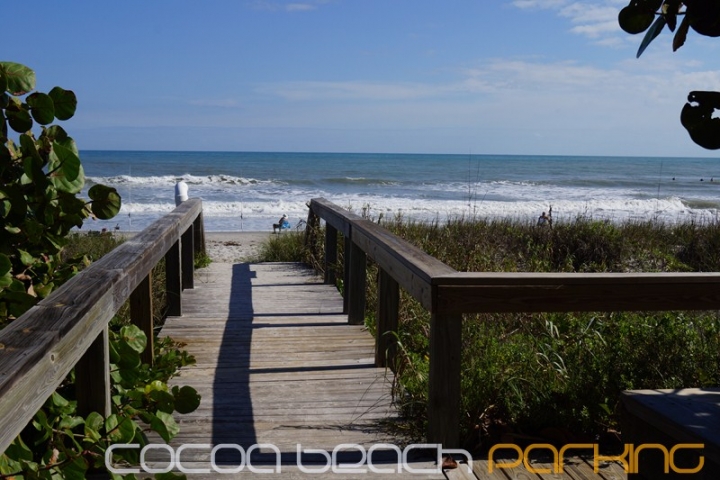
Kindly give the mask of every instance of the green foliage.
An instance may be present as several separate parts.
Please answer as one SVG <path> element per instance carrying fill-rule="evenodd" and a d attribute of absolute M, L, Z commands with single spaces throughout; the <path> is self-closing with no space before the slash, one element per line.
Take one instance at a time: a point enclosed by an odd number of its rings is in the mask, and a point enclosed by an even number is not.
<path fill-rule="evenodd" d="M 70 119 L 75 113 L 77 102 L 74 92 L 56 87 L 47 94 L 35 91 L 35 73 L 26 66 L 11 62 L 0 62 L 0 171 L 0 302 L 0 326 L 21 314 L 78 270 L 72 264 L 61 268 L 59 259 L 60 253 L 72 228 L 82 226 L 85 219 L 92 215 L 104 219 L 112 218 L 119 211 L 121 200 L 115 189 L 96 184 L 90 191 L 90 203 L 76 197 L 84 185 L 84 174 L 76 144 L 63 128 L 57 125 L 51 125 L 52 121 Z M 41 126 L 41 133 L 36 137 L 32 130 L 35 123 Z M 15 141 L 9 137 L 10 130 L 17 133 L 18 137 Z"/>
<path fill-rule="evenodd" d="M 212 262 L 212 259 L 208 256 L 206 252 L 202 251 L 203 252 L 196 252 L 194 260 L 194 266 L 196 269 L 205 268 L 209 266 Z"/>
<path fill-rule="evenodd" d="M 504 434 L 533 435 L 552 441 L 562 434 L 561 443 L 589 439 L 602 442 L 613 437 L 618 425 L 619 392 L 629 388 L 668 388 L 716 386 L 720 381 L 720 319 L 716 312 L 661 312 L 657 313 L 612 313 L 498 314 L 466 315 L 463 322 L 462 379 L 462 426 L 468 448 L 488 445 Z M 556 222 L 553 228 L 539 228 L 532 223 L 508 220 L 478 220 L 454 219 L 444 224 L 411 222 L 394 219 L 383 224 L 390 231 L 460 271 L 607 272 L 720 271 L 720 223 L 664 225 L 653 221 L 616 224 L 581 217 L 568 223 Z M 401 290 L 399 331 L 395 334 L 399 344 L 394 394 L 406 420 L 405 432 L 422 438 L 426 424 L 429 359 L 429 313 L 405 292 Z M 366 292 L 369 329 L 373 332 L 376 307 L 376 266 L 369 261 Z"/>
<path fill-rule="evenodd" d="M 178 433 L 178 426 L 172 416 L 172 412 L 186 413 L 196 410 L 201 399 L 193 388 L 186 386 L 169 388 L 166 383 L 181 366 L 194 363 L 194 359 L 178 349 L 169 339 L 162 340 L 156 349 L 156 367 L 150 368 L 147 364 L 141 365 L 140 354 L 148 343 L 145 335 L 135 326 L 123 326 L 118 329 L 116 323 L 111 330 L 111 376 L 113 380 L 112 402 L 113 412 L 107 419 L 95 411 L 84 418 L 77 415 L 72 382 L 68 381 L 48 399 L 33 420 L 0 457 L 0 479 L 22 475 L 26 478 L 57 479 L 84 479 L 89 472 L 105 471 L 105 453 L 112 444 L 137 443 L 141 447 L 149 443 L 145 432 L 150 428 L 167 442 Z M 138 450 L 118 449 L 113 452 L 113 462 L 119 464 L 138 465 Z"/>
<path fill-rule="evenodd" d="M 304 234 L 295 232 L 288 232 L 271 237 L 267 242 L 261 245 L 258 257 L 258 261 L 271 262 L 304 261 L 307 253 Z"/>
<path fill-rule="evenodd" d="M 112 415 L 106 419 L 95 412 L 84 418 L 77 415 L 72 373 L 38 412 L 32 422 L 0 457 L 0 479 L 22 474 L 27 478 L 86 478 L 90 473 L 105 471 L 105 452 L 110 445 L 118 443 L 138 443 L 142 446 L 148 442 L 146 434 L 150 429 L 167 441 L 177 434 L 178 427 L 172 416 L 172 412 L 189 413 L 198 407 L 201 398 L 191 386 L 167 386 L 168 380 L 175 375 L 180 367 L 194 363 L 195 359 L 169 338 L 155 339 L 154 367 L 142 363 L 140 355 L 147 345 L 147 338 L 139 329 L 130 323 L 125 305 L 110 324 L 110 337 L 112 396 Z M 103 256 L 125 240 L 121 237 L 110 235 L 71 234 L 62 253 L 63 260 L 74 263 L 80 269 Z M 113 461 L 120 465 L 138 465 L 138 450 L 120 449 L 113 452 Z M 161 290 L 165 279 L 160 265 L 153 274 L 153 292 Z M 155 317 L 160 316 L 164 303 L 163 296 L 154 297 Z M 185 478 L 181 474 L 170 478 Z"/>
<path fill-rule="evenodd" d="M 628 33 L 635 34 L 647 31 L 635 56 L 639 58 L 652 41 L 659 36 L 666 26 L 671 32 L 675 32 L 672 44 L 673 52 L 684 45 L 690 28 L 702 36 L 716 37 L 720 36 L 720 3 L 716 0 L 630 0 L 629 4 L 619 12 L 618 21 L 621 28 Z M 720 108 L 720 92 L 689 92 L 688 101 L 681 112 L 681 122 L 695 143 L 707 149 L 720 149 L 720 119 L 714 117 L 715 110 Z M 678 15 L 682 17 L 682 22 L 677 26 Z"/>

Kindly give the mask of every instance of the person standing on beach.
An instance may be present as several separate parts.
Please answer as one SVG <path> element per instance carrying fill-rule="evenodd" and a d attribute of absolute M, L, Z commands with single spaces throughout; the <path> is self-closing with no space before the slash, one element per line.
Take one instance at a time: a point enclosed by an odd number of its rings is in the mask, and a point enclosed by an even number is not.
<path fill-rule="evenodd" d="M 546 213 L 547 212 L 542 212 L 542 214 L 538 217 L 537 226 L 544 226 L 550 223 L 550 219 Z"/>
<path fill-rule="evenodd" d="M 546 212 L 542 212 L 542 213 L 539 217 L 537 222 L 537 226 L 543 226 L 547 225 L 551 227 L 552 227 L 552 206 L 550 206 L 548 215 Z"/>

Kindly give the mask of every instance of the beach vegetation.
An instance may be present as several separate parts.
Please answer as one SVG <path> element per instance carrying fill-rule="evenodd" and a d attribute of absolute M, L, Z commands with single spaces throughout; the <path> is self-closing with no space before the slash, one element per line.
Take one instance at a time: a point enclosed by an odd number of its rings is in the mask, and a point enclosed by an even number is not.
<path fill-rule="evenodd" d="M 522 444 L 523 439 L 534 438 L 552 442 L 598 442 L 610 445 L 619 440 L 619 393 L 626 389 L 700 387 L 717 386 L 720 380 L 720 317 L 717 312 L 645 312 L 510 314 L 505 313 L 464 315 L 462 330 L 462 431 L 466 449 L 484 448 L 502 439 Z M 384 227 L 459 271 L 514 272 L 683 272 L 720 271 L 720 222 L 665 224 L 654 221 L 631 221 L 616 223 L 580 217 L 572 221 L 555 223 L 552 228 L 537 227 L 533 222 L 503 219 L 490 220 L 458 218 L 444 222 L 417 222 L 400 218 L 386 220 Z M 408 294 L 401 290 L 399 331 L 394 334 L 399 344 L 393 398 L 406 420 L 397 425 L 403 432 L 421 439 L 425 431 L 428 393 L 430 314 Z M 377 266 L 368 260 L 366 322 L 370 331 L 375 332 Z M 340 271 L 344 251 L 339 241 Z M 322 240 L 314 246 L 322 248 Z"/>
<path fill-rule="evenodd" d="M 60 254 L 71 229 L 81 227 L 87 218 L 110 219 L 118 213 L 122 201 L 116 189 L 99 184 L 93 186 L 88 190 L 89 201 L 78 197 L 85 184 L 85 179 L 77 145 L 64 129 L 52 122 L 68 120 L 74 116 L 78 100 L 71 90 L 55 87 L 48 93 L 34 91 L 36 82 L 35 73 L 29 67 L 13 62 L 0 62 L 0 225 L 0 325 L 18 317 L 38 301 L 46 296 L 58 285 L 77 272 L 77 267 L 60 261 Z M 40 126 L 39 135 L 32 131 L 34 126 Z"/>
<path fill-rule="evenodd" d="M 149 342 L 144 333 L 131 322 L 128 301 L 119 310 L 109 325 L 112 396 L 112 415 L 105 419 L 95 411 L 85 417 L 79 416 L 76 407 L 73 371 L 59 386 L 33 420 L 0 457 L 0 479 L 21 476 L 25 478 L 85 478 L 93 473 L 100 473 L 105 471 L 105 451 L 115 443 L 131 443 L 148 444 L 148 431 L 168 442 L 178 432 L 178 427 L 172 416 L 172 412 L 187 413 L 195 410 L 201 400 L 193 387 L 168 387 L 167 381 L 177 374 L 180 367 L 195 363 L 194 358 L 182 349 L 183 345 L 166 337 L 154 339 L 154 365 L 142 364 L 141 355 Z M 73 233 L 68 236 L 60 260 L 72 263 L 80 271 L 125 241 L 123 236 L 108 234 L 89 234 Z M 153 316 L 157 333 L 165 318 L 167 309 L 164 259 L 151 272 Z M 137 465 L 137 451 L 119 449 L 114 452 L 114 460 L 120 464 Z M 181 475 L 166 474 L 163 478 L 185 478 Z M 124 478 L 113 474 L 110 478 Z"/>
<path fill-rule="evenodd" d="M 304 233 L 290 231 L 281 234 L 275 235 L 261 245 L 259 251 L 257 261 L 268 262 L 284 262 L 307 261 L 308 250 L 305 244 L 305 237 Z"/>
<path fill-rule="evenodd" d="M 48 94 L 35 91 L 35 73 L 26 66 L 11 62 L 0 62 L 0 215 L 0 326 L 4 327 L 81 270 L 116 246 L 122 240 L 110 235 L 80 235 L 71 233 L 89 218 L 110 219 L 118 213 L 122 201 L 114 188 L 95 183 L 88 191 L 88 199 L 79 198 L 85 179 L 76 144 L 63 128 L 51 123 L 70 119 L 75 113 L 77 99 L 72 91 L 55 87 Z M 80 479 L 105 470 L 105 453 L 110 445 L 118 443 L 148 444 L 147 432 L 151 431 L 168 442 L 179 430 L 172 416 L 172 412 L 187 413 L 196 409 L 201 399 L 192 387 L 168 387 L 167 382 L 181 366 L 193 363 L 194 359 L 170 338 L 154 341 L 154 365 L 142 364 L 141 355 L 149 343 L 146 335 L 130 321 L 126 304 L 109 324 L 109 341 L 112 387 L 112 413 L 106 418 L 96 411 L 84 417 L 78 414 L 75 393 L 74 371 L 70 373 L 35 415 L 32 421 L 0 456 L 0 478 L 63 478 Z M 115 451 L 114 461 L 137 464 L 136 452 L 129 450 Z M 155 318 L 164 318 L 165 301 L 162 295 L 154 300 Z M 164 292 L 164 271 L 153 275 L 156 292 Z M 174 474 L 164 474 L 157 478 L 185 478 Z M 40 127 L 39 133 L 32 132 L 35 125 Z"/>

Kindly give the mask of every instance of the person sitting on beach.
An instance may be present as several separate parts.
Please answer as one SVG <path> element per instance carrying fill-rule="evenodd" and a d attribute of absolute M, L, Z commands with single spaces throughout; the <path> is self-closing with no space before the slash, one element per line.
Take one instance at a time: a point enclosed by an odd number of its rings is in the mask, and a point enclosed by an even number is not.
<path fill-rule="evenodd" d="M 546 213 L 547 212 L 542 212 L 542 213 L 539 217 L 537 222 L 537 226 L 544 226 L 549 224 L 550 223 L 550 219 Z"/>
<path fill-rule="evenodd" d="M 279 230 L 281 233 L 283 228 L 289 228 L 289 223 L 287 219 L 289 217 L 285 214 L 283 214 L 283 216 L 279 219 L 278 223 L 273 224 L 273 233 L 276 233 L 276 230 Z"/>

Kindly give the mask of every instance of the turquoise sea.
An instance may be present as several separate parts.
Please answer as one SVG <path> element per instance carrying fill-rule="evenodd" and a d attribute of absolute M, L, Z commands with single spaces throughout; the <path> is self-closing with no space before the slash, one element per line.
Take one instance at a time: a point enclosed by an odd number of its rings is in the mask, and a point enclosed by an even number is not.
<path fill-rule="evenodd" d="M 708 158 L 605 157 L 405 154 L 109 151 L 82 151 L 81 157 L 88 180 L 86 188 L 100 182 L 116 188 L 123 198 L 123 208 L 115 220 L 88 222 L 83 229 L 118 228 L 123 231 L 138 231 L 174 208 L 174 186 L 180 180 L 188 184 L 190 197 L 202 197 L 206 229 L 210 231 L 266 231 L 283 214 L 288 214 L 292 225 L 307 217 L 306 203 L 312 198 L 323 197 L 359 213 L 365 208 L 372 217 L 401 215 L 408 219 L 440 221 L 462 216 L 484 218 L 507 217 L 532 220 L 552 205 L 555 221 L 571 221 L 580 216 L 609 221 L 642 220 L 650 219 L 665 222 L 716 220 L 720 206 L 720 160 Z"/>

